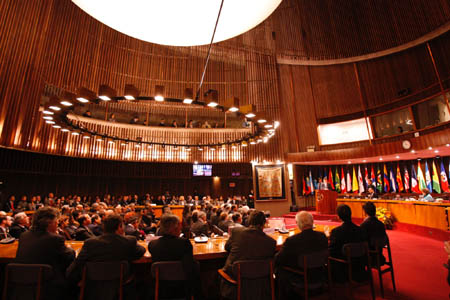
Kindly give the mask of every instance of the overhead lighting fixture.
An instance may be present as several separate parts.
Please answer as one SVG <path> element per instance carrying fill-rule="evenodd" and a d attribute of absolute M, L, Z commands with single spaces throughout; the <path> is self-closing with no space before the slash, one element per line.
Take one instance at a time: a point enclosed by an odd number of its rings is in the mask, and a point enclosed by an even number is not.
<path fill-rule="evenodd" d="M 251 104 L 247 104 L 240 107 L 240 111 L 244 114 L 246 118 L 253 118 L 257 115 L 255 113 L 256 109 L 255 105 Z"/>
<path fill-rule="evenodd" d="M 269 129 L 274 127 L 273 126 L 272 124 L 265 124 L 264 127 L 265 128 Z"/>
<path fill-rule="evenodd" d="M 45 122 L 48 124 L 55 124 L 55 122 L 51 120 L 46 120 Z"/>
<path fill-rule="evenodd" d="M 267 118 L 265 116 L 262 112 L 258 112 L 256 115 L 257 121 L 259 124 L 263 124 L 267 122 Z"/>
<path fill-rule="evenodd" d="M 62 127 L 60 125 L 54 124 L 56 125 L 51 126 L 56 129 L 60 129 Z"/>
<path fill-rule="evenodd" d="M 184 151 L 191 151 L 191 148 L 186 146 L 184 149 L 186 150 Z"/>
<path fill-rule="evenodd" d="M 209 44 L 211 37 L 211 31 L 216 22 L 221 0 L 213 0 L 182 1 L 176 0 L 144 1 L 135 1 L 131 2 L 123 1 L 97 0 L 72 0 L 78 7 L 94 18 L 106 25 L 126 35 L 145 41 L 158 44 L 174 46 L 192 46 Z M 213 42 L 217 43 L 239 35 L 255 27 L 269 17 L 280 4 L 282 0 L 247 0 L 245 1 L 225 1 L 220 16 L 220 21 Z M 150 19 L 147 12 L 154 12 Z"/>
<path fill-rule="evenodd" d="M 280 122 L 279 121 L 275 121 L 274 123 L 274 127 L 275 129 L 279 127 L 280 126 Z"/>
<path fill-rule="evenodd" d="M 99 98 L 104 101 L 108 101 L 112 100 L 112 98 L 116 97 L 117 94 L 116 91 L 107 85 L 100 85 L 99 90 Z"/>
<path fill-rule="evenodd" d="M 61 131 L 62 132 L 69 132 L 70 130 L 66 128 L 62 128 Z"/>
<path fill-rule="evenodd" d="M 249 144 L 245 141 L 242 141 L 241 144 L 242 147 L 247 147 L 248 145 Z"/>
<path fill-rule="evenodd" d="M 104 139 L 100 136 L 97 136 L 96 139 L 97 142 L 102 142 L 103 140 Z"/>
<path fill-rule="evenodd" d="M 165 90 L 164 86 L 160 85 L 156 85 L 155 88 L 155 95 L 154 97 L 155 101 L 161 102 L 164 101 L 164 90 Z"/>
<path fill-rule="evenodd" d="M 232 149 L 236 149 L 237 147 L 236 143 L 232 143 L 231 147 Z"/>
<path fill-rule="evenodd" d="M 187 104 L 191 104 L 193 101 L 193 89 L 191 88 L 186 88 L 184 92 L 184 98 L 183 103 Z"/>
<path fill-rule="evenodd" d="M 43 116 L 43 119 L 48 120 L 53 120 L 53 117 L 51 116 Z"/>
<path fill-rule="evenodd" d="M 51 109 L 55 111 L 60 111 L 61 109 L 61 108 L 55 105 L 51 105 L 50 107 L 49 105 L 49 109 Z"/>
<path fill-rule="evenodd" d="M 215 151 L 216 150 L 215 147 L 211 147 L 209 148 L 211 151 Z"/>
<path fill-rule="evenodd" d="M 256 141 L 254 139 L 250 139 L 250 144 L 252 145 L 256 144 Z"/>
<path fill-rule="evenodd" d="M 88 133 L 83 133 L 83 139 L 90 139 L 91 137 L 92 136 Z"/>
<path fill-rule="evenodd" d="M 209 90 L 205 93 L 206 101 L 207 106 L 213 108 L 217 106 L 218 106 L 218 91 L 216 90 L 211 90 L 213 89 Z"/>
<path fill-rule="evenodd" d="M 81 134 L 77 131 L 73 131 L 71 134 L 75 136 L 77 136 Z"/>
<path fill-rule="evenodd" d="M 60 102 L 61 104 L 67 107 L 74 105 L 70 102 L 65 100 L 64 100 Z"/>
<path fill-rule="evenodd" d="M 235 97 L 232 97 L 225 102 L 225 106 L 229 107 L 228 111 L 232 112 L 236 112 L 239 111 L 239 98 Z"/>
<path fill-rule="evenodd" d="M 198 149 L 197 147 L 198 151 L 203 151 L 203 148 L 199 146 L 198 145 Z"/>
<path fill-rule="evenodd" d="M 95 93 L 87 88 L 82 87 L 77 89 L 77 95 L 76 99 L 80 102 L 83 103 L 87 103 L 90 101 L 94 100 L 96 97 Z"/>
<path fill-rule="evenodd" d="M 383 159 L 384 158 L 380 157 L 379 160 L 382 161 Z"/>
<path fill-rule="evenodd" d="M 135 100 L 139 97 L 140 93 L 139 89 L 137 89 L 134 85 L 128 84 L 125 85 L 124 98 L 127 100 Z"/>
<path fill-rule="evenodd" d="M 124 141 L 122 141 L 121 144 L 121 146 L 128 146 L 128 142 Z"/>
<path fill-rule="evenodd" d="M 49 110 L 43 110 L 43 114 L 50 115 L 54 115 L 54 112 L 53 112 Z"/>

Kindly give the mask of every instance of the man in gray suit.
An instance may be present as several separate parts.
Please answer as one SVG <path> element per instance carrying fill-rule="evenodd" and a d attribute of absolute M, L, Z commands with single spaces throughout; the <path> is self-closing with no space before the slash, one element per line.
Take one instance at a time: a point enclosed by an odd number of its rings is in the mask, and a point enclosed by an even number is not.
<path fill-rule="evenodd" d="M 233 278 L 233 263 L 242 260 L 260 260 L 273 258 L 276 248 L 276 241 L 272 238 L 266 235 L 263 231 L 264 226 L 266 222 L 266 218 L 264 212 L 256 210 L 252 212 L 249 218 L 249 227 L 239 227 L 233 228 L 231 235 L 226 244 L 225 249 L 229 254 L 223 269 L 229 275 Z M 236 287 L 223 280 L 222 279 L 221 288 L 221 294 L 223 298 L 230 299 L 235 299 L 236 291 Z M 262 290 L 263 286 L 259 288 Z"/>

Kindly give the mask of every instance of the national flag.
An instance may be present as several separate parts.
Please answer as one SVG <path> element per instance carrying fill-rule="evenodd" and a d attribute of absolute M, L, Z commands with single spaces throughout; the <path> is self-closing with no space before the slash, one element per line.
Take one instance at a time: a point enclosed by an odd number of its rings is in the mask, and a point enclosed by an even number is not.
<path fill-rule="evenodd" d="M 328 181 L 331 187 L 331 190 L 335 190 L 334 182 L 332 173 L 331 168 L 330 166 L 328 176 Z"/>
<path fill-rule="evenodd" d="M 410 188 L 409 182 L 410 180 L 408 170 L 405 164 L 404 169 L 404 188 L 406 192 L 408 192 Z"/>
<path fill-rule="evenodd" d="M 425 161 L 425 178 L 427 187 L 431 194 L 432 190 L 432 181 L 430 171 L 428 167 L 427 161 Z"/>
<path fill-rule="evenodd" d="M 359 192 L 361 193 L 365 192 L 365 190 L 364 183 L 361 171 L 361 168 L 359 164 L 358 169 L 358 176 Z"/>
<path fill-rule="evenodd" d="M 341 193 L 345 193 L 347 192 L 346 185 L 346 181 L 344 171 L 342 166 L 341 168 Z"/>
<path fill-rule="evenodd" d="M 337 192 L 339 193 L 341 192 L 340 181 L 338 169 L 337 165 L 335 171 L 335 187 Z"/>
<path fill-rule="evenodd" d="M 369 176 L 367 166 L 365 166 L 365 178 L 364 176 L 365 180 L 365 186 L 366 188 L 369 184 L 368 182 L 369 180 Z"/>
<path fill-rule="evenodd" d="M 306 190 L 305 195 L 309 195 L 311 193 L 310 184 L 310 180 L 308 176 L 306 176 Z"/>
<path fill-rule="evenodd" d="M 404 187 L 403 185 L 401 173 L 399 165 L 399 162 L 397 165 L 397 171 L 396 178 L 398 189 L 399 192 L 403 192 L 404 191 Z"/>
<path fill-rule="evenodd" d="M 302 195 L 306 195 L 306 184 L 305 179 L 303 176 L 302 184 L 303 188 L 302 186 Z"/>
<path fill-rule="evenodd" d="M 419 183 L 418 180 L 415 169 L 414 165 L 412 165 L 411 182 L 411 192 L 420 193 Z M 420 166 L 420 163 L 419 164 Z"/>
<path fill-rule="evenodd" d="M 441 168 L 440 166 L 441 171 L 440 173 L 441 183 L 442 191 L 445 192 L 450 192 L 446 173 L 445 168 L 442 160 L 441 163 Z"/>
<path fill-rule="evenodd" d="M 352 192 L 352 182 L 350 172 L 348 168 L 347 170 L 347 175 L 346 173 L 347 181 L 347 185 L 346 183 L 347 191 L 348 193 Z"/>
<path fill-rule="evenodd" d="M 383 175 L 384 191 L 385 193 L 389 192 L 390 188 L 388 174 L 386 166 L 386 164 L 384 164 Z"/>
<path fill-rule="evenodd" d="M 439 177 L 436 166 L 435 162 L 433 159 L 432 168 L 432 173 L 433 171 L 432 178 L 432 182 L 433 190 L 437 192 L 437 193 L 441 193 L 441 189 L 439 179 Z"/>
<path fill-rule="evenodd" d="M 383 189 L 383 184 L 381 170 L 379 165 L 377 165 L 377 179 L 376 186 L 378 190 L 379 193 L 382 193 Z"/>
<path fill-rule="evenodd" d="M 393 172 L 392 168 L 390 168 L 389 175 L 390 180 L 391 192 L 396 193 L 397 191 L 396 180 L 394 176 L 394 172 Z"/>
<path fill-rule="evenodd" d="M 420 191 L 421 191 L 426 188 L 427 188 L 427 186 L 424 175 L 421 168 L 420 162 L 419 160 L 418 165 L 417 178 Z"/>
<path fill-rule="evenodd" d="M 311 170 L 309 172 L 309 180 L 310 190 L 311 194 L 314 194 L 314 187 L 312 175 Z"/>
<path fill-rule="evenodd" d="M 353 165 L 353 169 L 352 184 L 352 190 L 354 193 L 358 193 L 359 186 L 357 176 L 356 178 L 356 173 L 355 168 Z"/>
<path fill-rule="evenodd" d="M 373 165 L 371 165 L 371 175 L 372 185 L 373 183 L 376 187 L 376 176 L 374 170 Z"/>

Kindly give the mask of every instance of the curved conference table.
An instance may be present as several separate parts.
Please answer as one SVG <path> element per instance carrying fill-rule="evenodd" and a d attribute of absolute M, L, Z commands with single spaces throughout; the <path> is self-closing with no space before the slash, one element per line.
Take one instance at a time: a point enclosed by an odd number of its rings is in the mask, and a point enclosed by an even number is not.
<path fill-rule="evenodd" d="M 216 237 L 214 238 L 209 238 L 207 243 L 197 243 L 191 240 L 193 247 L 194 258 L 200 261 L 204 261 L 224 258 L 228 255 L 224 248 L 228 237 Z M 12 242 L 14 243 L 0 245 L 0 263 L 5 263 L 12 262 L 16 255 L 18 245 L 18 241 Z M 300 231 L 297 229 L 290 229 L 289 233 L 281 234 L 278 232 L 269 233 L 267 234 L 277 241 L 277 250 L 279 250 L 287 237 L 292 236 Z M 145 247 L 147 251 L 141 259 L 135 261 L 135 263 L 152 263 L 151 256 L 147 249 L 148 243 L 144 241 L 139 241 L 139 244 Z M 79 241 L 67 241 L 66 245 L 74 249 L 77 255 L 83 246 L 83 242 Z M 326 226 L 317 224 L 315 226 L 315 230 L 324 232 Z M 333 226 L 329 226 L 331 231 Z"/>

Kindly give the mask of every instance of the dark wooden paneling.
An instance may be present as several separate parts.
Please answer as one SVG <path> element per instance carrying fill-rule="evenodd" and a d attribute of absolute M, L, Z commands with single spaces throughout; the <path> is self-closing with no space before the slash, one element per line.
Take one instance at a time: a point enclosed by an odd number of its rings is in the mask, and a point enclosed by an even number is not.
<path fill-rule="evenodd" d="M 0 148 L 0 177 L 4 184 L 4 194 L 13 194 L 17 196 L 21 194 L 46 194 L 50 192 L 56 192 L 60 195 L 76 194 L 87 195 L 102 195 L 106 193 L 118 194 L 135 193 L 141 194 L 150 193 L 154 195 L 161 194 L 168 190 L 175 194 L 191 194 L 196 190 L 201 194 L 217 196 L 226 196 L 236 194 L 248 195 L 252 181 L 252 172 L 250 164 L 213 164 L 213 177 L 192 177 L 192 164 L 172 163 L 145 163 L 123 162 L 75 158 L 50 155 Z M 212 188 L 215 175 L 219 177 L 221 185 L 217 195 Z M 230 182 L 236 182 L 236 188 L 229 188 Z M 239 177 L 231 175 L 236 172 L 240 173 Z"/>
<path fill-rule="evenodd" d="M 367 108 L 372 108 L 389 103 L 393 100 L 402 96 L 399 92 L 405 89 L 409 89 L 411 93 L 415 93 L 432 85 L 438 82 L 426 46 L 422 45 L 413 49 L 396 54 L 376 59 L 358 63 L 358 67 L 364 98 L 367 104 Z"/>
<path fill-rule="evenodd" d="M 430 44 L 432 51 L 441 80 L 445 81 L 445 88 L 450 88 L 450 54 L 449 56 L 450 50 L 450 32 L 447 33 L 436 39 L 430 42 Z"/>
<path fill-rule="evenodd" d="M 338 65 L 322 67 L 310 67 L 311 78 L 314 96 L 317 118 L 322 118 L 350 113 L 361 111 L 364 110 L 360 103 L 360 98 L 353 65 L 351 64 L 345 64 L 343 65 Z"/>

